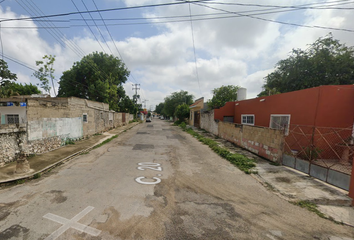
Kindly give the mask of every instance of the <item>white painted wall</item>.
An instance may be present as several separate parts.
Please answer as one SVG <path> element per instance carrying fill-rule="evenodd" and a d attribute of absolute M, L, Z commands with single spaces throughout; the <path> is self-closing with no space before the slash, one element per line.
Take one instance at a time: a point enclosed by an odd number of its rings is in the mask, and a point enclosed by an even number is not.
<path fill-rule="evenodd" d="M 12 106 L 4 106 L 0 107 L 0 122 L 1 124 L 5 124 L 5 115 L 11 114 L 17 114 L 19 115 L 19 119 L 20 123 L 26 123 L 27 120 L 26 115 L 26 107 Z"/>
<path fill-rule="evenodd" d="M 75 139 L 83 137 L 83 124 L 81 116 L 76 118 L 44 118 L 40 120 L 32 121 L 28 122 L 28 140 L 37 140 L 57 136 L 64 138 L 70 138 Z"/>

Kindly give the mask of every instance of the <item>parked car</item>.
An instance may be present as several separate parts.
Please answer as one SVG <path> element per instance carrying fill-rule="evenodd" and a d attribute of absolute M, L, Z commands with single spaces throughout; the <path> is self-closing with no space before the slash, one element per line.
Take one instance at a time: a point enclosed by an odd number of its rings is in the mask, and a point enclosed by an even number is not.
<path fill-rule="evenodd" d="M 146 118 L 146 122 L 151 122 L 151 118 Z"/>
<path fill-rule="evenodd" d="M 161 118 L 159 119 L 164 120 L 164 117 L 162 116 L 159 117 Z"/>

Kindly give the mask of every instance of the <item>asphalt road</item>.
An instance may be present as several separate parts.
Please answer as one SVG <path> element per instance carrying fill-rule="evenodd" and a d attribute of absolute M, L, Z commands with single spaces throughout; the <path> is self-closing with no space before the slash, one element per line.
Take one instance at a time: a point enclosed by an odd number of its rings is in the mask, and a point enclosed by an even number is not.
<path fill-rule="evenodd" d="M 90 239 L 94 240 L 125 239 L 325 239 L 354 239 L 354 229 L 320 218 L 313 213 L 289 203 L 267 190 L 251 176 L 245 174 L 223 159 L 218 156 L 191 136 L 162 120 L 155 119 L 150 123 L 141 124 L 124 133 L 111 142 L 85 155 L 81 155 L 38 179 L 23 184 L 0 190 L 0 239 Z"/>

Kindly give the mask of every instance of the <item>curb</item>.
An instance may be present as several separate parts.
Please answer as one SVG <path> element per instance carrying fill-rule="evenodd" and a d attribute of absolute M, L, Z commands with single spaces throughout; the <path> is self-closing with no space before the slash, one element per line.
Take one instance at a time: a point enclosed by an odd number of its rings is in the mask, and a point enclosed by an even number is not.
<path fill-rule="evenodd" d="M 91 150 L 96 146 L 100 144 L 104 141 L 112 137 L 112 136 L 108 136 L 102 139 L 101 138 L 101 142 L 96 143 L 90 147 L 87 148 L 83 150 L 79 151 L 64 158 L 59 160 L 56 162 L 44 168 L 39 171 L 23 176 L 6 180 L 2 181 L 0 181 L 0 186 L 2 185 L 6 185 L 19 180 L 26 179 L 32 179 L 36 174 L 45 172 L 46 171 L 49 169 L 54 168 L 59 165 L 64 164 L 62 163 L 74 157 L 77 155 Z M 114 136 L 115 135 L 119 136 L 121 133 L 132 128 L 136 126 L 141 123 L 134 124 L 133 122 L 133 126 L 124 129 L 118 133 L 113 135 Z"/>

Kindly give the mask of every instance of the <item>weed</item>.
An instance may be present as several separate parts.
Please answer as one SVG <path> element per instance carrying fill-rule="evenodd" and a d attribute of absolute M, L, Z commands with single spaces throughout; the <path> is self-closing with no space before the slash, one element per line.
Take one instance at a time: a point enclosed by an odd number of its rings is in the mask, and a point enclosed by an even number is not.
<path fill-rule="evenodd" d="M 95 149 L 102 146 L 103 145 L 109 142 L 118 137 L 118 135 L 115 135 L 110 138 L 105 140 L 101 143 L 93 147 L 93 149 Z"/>
<path fill-rule="evenodd" d="M 72 145 L 76 143 L 72 140 L 74 139 L 67 138 L 65 141 L 64 145 Z"/>
<path fill-rule="evenodd" d="M 36 154 L 29 154 L 27 157 L 27 159 L 32 158 L 36 156 Z"/>
<path fill-rule="evenodd" d="M 25 183 L 25 179 L 20 179 L 16 181 L 16 184 L 21 184 Z"/>
<path fill-rule="evenodd" d="M 279 166 L 280 166 L 280 163 L 278 162 L 269 162 L 270 165 Z"/>
<path fill-rule="evenodd" d="M 84 155 L 89 154 L 89 151 L 84 152 L 80 153 L 80 155 Z"/>
<path fill-rule="evenodd" d="M 254 162 L 254 160 L 250 159 L 243 155 L 235 153 L 232 153 L 227 149 L 219 146 L 217 142 L 209 138 L 204 137 L 201 135 L 197 133 L 190 128 L 186 129 L 186 127 L 185 123 L 181 123 L 179 126 L 185 131 L 190 134 L 201 142 L 207 145 L 215 152 L 222 157 L 226 159 L 243 171 L 247 174 L 251 174 L 255 171 L 251 171 L 252 168 L 256 166 Z"/>
<path fill-rule="evenodd" d="M 37 179 L 41 177 L 41 173 L 37 173 L 33 175 L 33 179 Z"/>
<path fill-rule="evenodd" d="M 327 218 L 326 217 L 323 213 L 319 211 L 316 204 L 314 203 L 312 203 L 308 201 L 300 200 L 302 201 L 295 202 L 294 204 L 303 208 L 305 208 L 312 212 L 316 213 L 319 217 L 323 218 Z"/>
<path fill-rule="evenodd" d="M 97 133 L 93 134 L 93 136 L 98 136 L 103 134 L 100 133 Z"/>

